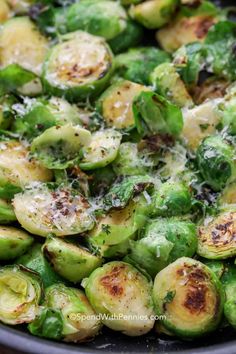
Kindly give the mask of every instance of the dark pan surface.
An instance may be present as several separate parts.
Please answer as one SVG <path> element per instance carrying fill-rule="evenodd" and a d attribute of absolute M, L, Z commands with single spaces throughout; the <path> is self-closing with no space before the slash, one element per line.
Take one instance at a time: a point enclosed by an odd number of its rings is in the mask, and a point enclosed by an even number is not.
<path fill-rule="evenodd" d="M 46 354 L 71 354 L 75 353 L 79 354 L 98 353 L 142 353 L 175 353 L 192 354 L 196 353 L 221 354 L 236 354 L 236 332 L 231 329 L 227 328 L 214 333 L 210 336 L 191 342 L 184 342 L 179 340 L 162 337 L 160 338 L 153 332 L 145 336 L 133 338 L 125 336 L 117 332 L 110 331 L 109 329 L 104 329 L 102 334 L 89 343 L 83 344 L 67 344 L 50 341 L 34 337 L 26 332 L 24 328 L 14 327 L 10 327 L 0 324 L 0 345 L 13 349 L 19 353 Z M 214 2 L 222 7 L 229 6 L 236 6 L 236 0 L 215 0 Z"/>

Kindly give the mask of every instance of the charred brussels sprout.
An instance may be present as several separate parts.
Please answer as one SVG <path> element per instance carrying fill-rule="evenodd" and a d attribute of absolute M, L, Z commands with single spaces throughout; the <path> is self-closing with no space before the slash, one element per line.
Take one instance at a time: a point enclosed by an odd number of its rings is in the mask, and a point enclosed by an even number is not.
<path fill-rule="evenodd" d="M 87 277 L 91 274 L 93 270 L 99 267 L 102 263 L 102 259 L 94 255 L 84 248 L 78 245 L 64 241 L 61 239 L 53 237 L 49 237 L 43 247 L 43 252 L 46 257 L 56 272 L 66 279 L 72 282 L 76 283 L 80 282 L 83 278 Z"/>
<path fill-rule="evenodd" d="M 38 304 L 40 300 L 41 296 L 41 289 L 39 280 L 37 274 L 29 270 L 29 269 L 17 266 L 8 266 L 0 268 L 0 320 L 4 323 L 12 325 L 15 325 L 23 323 L 28 323 L 33 321 L 38 312 Z"/>
<path fill-rule="evenodd" d="M 82 160 L 79 165 L 82 170 L 91 170 L 107 166 L 109 164 L 116 158 L 122 137 L 121 133 L 112 129 L 108 129 L 102 130 L 96 132 L 92 134 L 90 144 L 82 149 Z"/>
<path fill-rule="evenodd" d="M 153 92 L 141 92 L 135 99 L 133 103 L 133 110 L 135 118 L 135 122 L 138 132 L 143 135 L 164 134 L 170 135 L 177 136 L 181 133 L 183 126 L 183 119 L 181 111 L 178 107 L 171 103 L 163 97 Z"/>
<path fill-rule="evenodd" d="M 173 103 L 180 107 L 188 106 L 186 107 L 193 106 L 193 101 L 178 73 L 176 71 L 173 64 L 167 63 L 163 63 L 155 68 L 151 75 L 151 82 L 153 85 L 156 92 L 168 99 Z"/>
<path fill-rule="evenodd" d="M 178 0 L 149 0 L 135 6 L 131 7 L 130 14 L 133 18 L 144 26 L 149 29 L 156 29 L 161 27 L 170 21 L 178 3 Z"/>
<path fill-rule="evenodd" d="M 136 241 L 131 241 L 131 252 L 125 259 L 126 261 L 138 266 L 148 272 L 153 277 L 170 263 L 182 256 L 191 257 L 195 254 L 197 246 L 197 234 L 195 225 L 189 221 L 185 221 L 175 218 L 169 218 L 165 219 L 159 219 L 149 222 L 145 230 L 142 235 L 142 238 Z"/>
<path fill-rule="evenodd" d="M 0 224 L 9 224 L 17 220 L 12 206 L 10 202 L 6 200 L 2 199 L 0 199 Z"/>
<path fill-rule="evenodd" d="M 84 293 L 80 290 L 75 288 L 67 287 L 62 283 L 60 284 L 56 284 L 46 289 L 44 305 L 49 308 L 55 310 L 60 311 L 62 318 L 63 325 L 61 335 L 64 341 L 69 342 L 83 342 L 87 341 L 91 339 L 96 335 L 97 335 L 101 327 L 101 324 L 94 311 L 88 301 Z"/>
<path fill-rule="evenodd" d="M 112 54 L 107 44 L 101 37 L 97 37 L 82 31 L 75 32 L 72 32 L 62 36 L 60 43 L 51 48 L 43 67 L 43 79 L 45 91 L 56 96 L 62 96 L 71 101 L 83 100 L 92 95 L 96 95 L 104 89 L 110 78 L 112 71 L 112 60 L 113 62 Z M 71 59 L 68 61 L 68 57 Z"/>
<path fill-rule="evenodd" d="M 143 47 L 139 48 L 130 49 L 127 53 L 123 53 L 115 57 L 115 69 L 117 74 L 125 79 L 142 84 L 147 85 L 149 84 L 149 77 L 154 68 L 164 62 L 169 62 L 170 58 L 168 54 L 161 50 L 157 48 L 153 47 Z"/>
<path fill-rule="evenodd" d="M 153 312 L 153 306 L 151 296 L 151 285 L 147 278 L 143 275 L 134 267 L 124 262 L 120 262 L 116 261 L 105 264 L 103 267 L 97 269 L 93 272 L 85 283 L 85 292 L 91 304 L 97 313 L 107 315 L 107 318 L 101 321 L 108 327 L 116 331 L 120 331 L 125 334 L 131 336 L 137 336 L 142 335 L 150 331 L 154 325 Z M 112 319 L 112 316 L 123 316 L 125 317 L 118 319 Z M 128 319 L 124 318 L 128 315 Z"/>
<path fill-rule="evenodd" d="M 215 274 L 206 266 L 200 262 L 190 258 L 182 257 L 174 262 L 158 273 L 155 279 L 153 291 L 153 297 L 156 313 L 165 317 L 161 321 L 165 328 L 180 337 L 188 339 L 201 336 L 216 329 L 221 319 L 224 301 L 224 293 L 219 280 Z"/>
<path fill-rule="evenodd" d="M 182 183 L 173 181 L 168 181 L 160 186 L 156 193 L 152 196 L 153 200 L 153 207 L 154 207 L 153 211 L 154 215 L 161 216 L 177 216 L 186 214 L 191 211 L 192 204 L 192 200 L 190 191 L 188 187 Z"/>
<path fill-rule="evenodd" d="M 97 106 L 98 110 L 104 118 L 105 122 L 108 127 L 113 127 L 119 129 L 124 129 L 129 130 L 133 128 L 135 123 L 132 108 L 132 104 L 134 99 L 140 92 L 149 90 L 149 88 L 139 84 L 130 81 L 122 80 L 112 85 L 103 93 L 98 102 Z"/>
<path fill-rule="evenodd" d="M 74 126 L 70 123 L 62 126 L 54 126 L 46 130 L 39 136 L 34 139 L 31 145 L 31 151 L 41 162 L 44 166 L 50 169 L 64 169 L 68 167 L 73 165 L 78 160 L 80 151 L 83 146 L 89 145 L 91 138 L 91 134 L 88 130 L 84 129 L 79 126 Z"/>
<path fill-rule="evenodd" d="M 234 180 L 236 176 L 236 172 L 235 151 L 234 147 L 228 142 L 219 136 L 211 136 L 204 139 L 197 151 L 197 162 L 199 170 L 205 181 L 214 191 L 219 191 L 223 189 L 227 183 Z"/>
<path fill-rule="evenodd" d="M 0 260 L 3 261 L 11 260 L 18 257 L 19 256 L 26 252 L 28 248 L 32 245 L 33 241 L 33 238 L 28 234 L 25 231 L 15 228 L 16 227 L 2 226 L 0 228 Z"/>
<path fill-rule="evenodd" d="M 83 0 L 78 3 L 74 4 L 68 8 L 66 15 L 66 26 L 69 32 L 79 30 L 83 30 L 95 35 L 103 37 L 107 40 L 109 40 L 115 37 L 125 30 L 127 23 L 127 16 L 126 12 L 123 7 L 116 2 L 105 0 Z"/>
<path fill-rule="evenodd" d="M 41 236 L 47 236 L 50 232 L 58 236 L 64 236 L 76 234 L 89 230 L 94 226 L 94 219 L 88 201 L 76 191 L 67 187 L 57 187 L 41 183 L 35 183 L 37 184 L 30 185 L 21 193 L 15 195 L 13 202 L 14 210 L 19 223 L 27 230 L 32 233 Z"/>
<path fill-rule="evenodd" d="M 236 211 L 225 211 L 227 212 L 222 212 L 216 217 L 209 221 L 208 222 L 208 218 L 203 225 L 199 227 L 198 248 L 198 254 L 205 258 L 212 259 L 225 259 L 236 255 L 236 241 L 234 236 L 236 228 Z"/>

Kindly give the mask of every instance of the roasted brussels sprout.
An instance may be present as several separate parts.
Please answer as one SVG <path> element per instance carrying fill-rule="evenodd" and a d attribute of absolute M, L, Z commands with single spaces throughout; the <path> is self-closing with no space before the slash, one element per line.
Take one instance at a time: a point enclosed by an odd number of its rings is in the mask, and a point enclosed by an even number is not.
<path fill-rule="evenodd" d="M 51 309 L 60 311 L 62 318 L 63 322 L 63 326 L 62 330 L 61 335 L 64 341 L 69 342 L 82 342 L 87 341 L 97 335 L 101 327 L 100 321 L 97 317 L 93 309 L 89 303 L 83 291 L 75 288 L 67 287 L 63 283 L 59 284 L 56 284 L 46 289 L 44 305 Z"/>
<path fill-rule="evenodd" d="M 2 198 L 12 198 L 11 191 L 14 193 L 18 191 L 22 188 L 27 184 L 33 182 L 39 181 L 46 182 L 52 180 L 52 174 L 49 170 L 44 167 L 37 161 L 29 156 L 29 152 L 28 148 L 21 143 L 16 141 L 10 140 L 12 141 L 4 141 L 0 142 L 0 194 Z"/>
<path fill-rule="evenodd" d="M 33 239 L 29 234 L 24 231 L 21 230 L 14 227 L 5 226 L 1 226 L 0 229 L 0 260 L 2 261 L 6 261 L 14 259 L 26 252 L 28 248 L 32 245 L 33 241 Z"/>
<path fill-rule="evenodd" d="M 197 251 L 200 256 L 210 259 L 225 259 L 236 255 L 236 243 L 234 235 L 235 235 L 236 221 L 236 212 L 232 210 L 233 211 L 225 211 L 221 212 L 218 216 L 209 221 L 208 219 L 199 227 L 198 238 L 198 249 Z"/>
<path fill-rule="evenodd" d="M 127 16 L 126 12 L 122 6 L 118 3 L 113 1 L 105 0 L 83 0 L 79 2 L 72 5 L 67 9 L 66 16 L 66 26 L 69 32 L 79 30 L 83 30 L 95 35 L 103 37 L 107 40 L 109 40 L 115 37 L 125 30 L 127 23 Z"/>
<path fill-rule="evenodd" d="M 34 139 L 31 145 L 31 151 L 41 162 L 44 166 L 50 169 L 64 169 L 68 167 L 73 165 L 74 161 L 78 160 L 79 154 L 82 147 L 90 144 L 91 138 L 91 134 L 88 130 L 84 129 L 79 126 L 74 126 L 70 123 L 60 126 L 54 126 L 46 130 L 39 136 Z"/>
<path fill-rule="evenodd" d="M 146 333 L 150 331 L 154 324 L 153 307 L 151 295 L 151 284 L 145 276 L 141 274 L 138 270 L 129 264 L 122 262 L 115 261 L 106 264 L 102 267 L 95 270 L 85 282 L 85 292 L 93 308 L 98 314 L 107 315 L 107 318 L 102 319 L 103 324 L 112 329 L 123 333 L 130 336 L 138 336 Z"/>
<path fill-rule="evenodd" d="M 164 62 L 169 62 L 170 58 L 168 54 L 161 50 L 157 48 L 153 47 L 143 47 L 137 48 L 130 49 L 127 53 L 123 53 L 115 57 L 115 69 L 117 74 L 127 80 L 141 84 L 148 85 L 149 83 L 149 77 L 154 68 Z"/>
<path fill-rule="evenodd" d="M 36 272 L 41 276 L 42 282 L 45 288 L 59 282 L 62 282 L 62 278 L 56 273 L 55 273 L 53 269 L 43 255 L 41 248 L 42 248 L 42 244 L 36 243 L 27 251 L 27 252 L 18 258 L 15 262 L 18 264 L 28 268 Z"/>
<path fill-rule="evenodd" d="M 39 279 L 36 273 L 33 272 L 26 268 L 14 265 L 15 266 L 6 266 L 0 268 L 0 320 L 4 323 L 12 325 L 18 325 L 16 324 L 27 323 L 33 321 L 38 312 L 38 306 L 41 296 L 41 288 Z"/>
<path fill-rule="evenodd" d="M 43 82 L 45 91 L 56 96 L 62 96 L 71 101 L 83 100 L 92 95 L 96 95 L 104 89 L 110 78 L 113 66 L 112 64 L 113 58 L 109 47 L 103 39 L 82 31 L 75 32 L 72 32 L 62 36 L 60 43 L 52 47 L 43 66 Z M 68 56 L 70 59 L 68 62 Z"/>
<path fill-rule="evenodd" d="M 214 191 L 219 191 L 223 189 L 227 183 L 234 180 L 236 176 L 236 171 L 235 150 L 233 146 L 228 142 L 219 136 L 209 136 L 203 140 L 197 151 L 197 162 L 199 170 L 205 181 Z"/>
<path fill-rule="evenodd" d="M 153 298 L 156 312 L 159 316 L 163 316 L 161 322 L 165 328 L 180 337 L 188 339 L 201 336 L 216 329 L 221 319 L 224 302 L 224 293 L 219 280 L 215 274 L 206 266 L 200 262 L 190 258 L 182 257 L 171 264 L 158 273 L 155 279 L 153 291 Z"/>
<path fill-rule="evenodd" d="M 129 13 L 133 18 L 144 26 L 149 29 L 156 29 L 161 27 L 170 21 L 178 3 L 178 0 L 149 0 L 135 6 L 132 6 Z"/>
<path fill-rule="evenodd" d="M 140 92 L 145 91 L 150 91 L 147 87 L 130 81 L 122 80 L 112 85 L 103 93 L 98 102 L 97 107 L 98 110 L 101 114 L 104 119 L 107 126 L 112 127 L 119 129 L 126 129 L 128 130 L 134 128 L 134 117 L 132 109 L 132 104 L 134 99 Z"/>
<path fill-rule="evenodd" d="M 99 218 L 96 226 L 88 235 L 88 241 L 92 249 L 100 253 L 102 257 L 108 258 L 124 256 L 128 251 L 130 247 L 130 241 L 134 236 L 137 230 L 143 227 L 145 223 L 147 215 L 150 213 L 150 207 L 144 197 L 140 196 L 139 198 L 132 201 L 122 210 L 112 210 L 106 215 Z"/>
<path fill-rule="evenodd" d="M 22 193 L 16 194 L 13 201 L 14 211 L 19 222 L 27 231 L 40 236 L 47 236 L 50 232 L 58 236 L 64 236 L 76 234 L 92 229 L 94 225 L 94 219 L 88 201 L 76 191 L 68 187 L 58 187 L 41 183 L 34 183 L 36 184 L 29 185 Z"/>
<path fill-rule="evenodd" d="M 2 199 L 0 199 L 0 224 L 9 224 L 17 220 L 12 206 L 10 202 L 6 200 Z"/>
<path fill-rule="evenodd" d="M 151 75 L 151 82 L 156 92 L 168 99 L 173 103 L 180 107 L 189 107 L 193 106 L 193 101 L 178 73 L 177 73 L 173 64 L 167 63 L 163 63 L 155 68 Z"/>
<path fill-rule="evenodd" d="M 135 118 L 135 122 L 138 132 L 143 135 L 164 134 L 170 135 L 177 136 L 181 133 L 183 126 L 183 119 L 181 111 L 178 107 L 171 103 L 163 97 L 153 92 L 141 92 L 135 99 L 133 103 L 133 110 Z"/>
<path fill-rule="evenodd" d="M 91 170 L 107 166 L 109 164 L 116 158 L 120 144 L 122 136 L 119 132 L 112 129 L 107 129 L 105 130 L 101 130 L 94 133 L 92 135 L 90 144 L 82 149 L 82 160 L 79 165 L 82 170 Z"/>
<path fill-rule="evenodd" d="M 174 218 L 168 218 L 164 219 L 158 219 L 150 221 L 142 234 L 142 238 L 136 241 L 131 241 L 131 252 L 125 258 L 126 261 L 138 266 L 146 271 L 153 277 L 170 263 L 176 260 L 177 258 L 185 256 L 191 257 L 195 254 L 197 246 L 197 238 L 196 227 L 192 222 Z"/>
<path fill-rule="evenodd" d="M 66 279 L 72 282 L 76 283 L 80 282 L 83 278 L 87 277 L 91 274 L 93 270 L 101 266 L 102 262 L 102 258 L 94 255 L 84 248 L 76 244 L 70 243 L 61 239 L 53 237 L 49 237 L 43 247 L 43 252 L 46 257 L 56 272 Z"/>
<path fill-rule="evenodd" d="M 192 204 L 192 200 L 190 191 L 188 187 L 181 182 L 169 181 L 161 185 L 152 197 L 153 199 L 153 214 L 157 216 L 178 216 L 186 214 L 191 211 Z"/>

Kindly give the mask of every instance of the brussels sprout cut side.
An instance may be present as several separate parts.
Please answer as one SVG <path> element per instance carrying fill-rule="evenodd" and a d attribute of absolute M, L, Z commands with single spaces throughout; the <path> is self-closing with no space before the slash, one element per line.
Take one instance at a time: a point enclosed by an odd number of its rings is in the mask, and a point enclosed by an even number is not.
<path fill-rule="evenodd" d="M 154 324 L 153 315 L 153 305 L 151 295 L 151 285 L 147 278 L 143 275 L 134 267 L 124 262 L 115 261 L 106 264 L 102 267 L 95 270 L 85 282 L 85 292 L 90 302 L 97 314 L 109 315 L 102 322 L 108 327 L 116 331 L 120 331 L 125 334 L 131 336 L 138 336 L 149 332 L 152 328 Z"/>
<path fill-rule="evenodd" d="M 79 31 L 75 32 L 72 32 L 63 36 L 61 42 L 53 47 L 52 48 L 49 53 L 43 67 L 43 80 L 45 91 L 54 95 L 66 97 L 69 101 L 82 100 L 91 95 L 95 96 L 103 90 L 108 83 L 112 72 L 112 54 L 107 44 L 102 38 L 91 35 L 86 32 Z M 67 58 L 70 58 L 69 62 Z"/>
<path fill-rule="evenodd" d="M 193 338 L 201 336 L 216 329 L 221 319 L 224 301 L 224 293 L 220 281 L 210 269 L 202 263 L 190 258 L 184 257 L 174 262 L 157 274 L 154 284 L 153 293 L 153 297 L 156 313 L 165 317 L 161 322 L 166 328 L 176 335 L 183 338 Z"/>

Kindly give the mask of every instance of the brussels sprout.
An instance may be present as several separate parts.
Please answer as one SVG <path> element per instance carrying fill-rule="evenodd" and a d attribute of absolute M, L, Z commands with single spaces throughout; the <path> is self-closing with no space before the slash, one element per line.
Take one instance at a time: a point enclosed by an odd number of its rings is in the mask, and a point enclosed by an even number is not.
<path fill-rule="evenodd" d="M 128 263 L 115 261 L 106 264 L 102 267 L 95 270 L 88 279 L 85 284 L 85 292 L 92 306 L 98 314 L 107 315 L 107 318 L 102 319 L 103 324 L 116 331 L 120 331 L 129 336 L 137 336 L 142 335 L 150 331 L 154 325 L 153 306 L 151 295 L 151 284 L 146 277 L 135 268 Z"/>
<path fill-rule="evenodd" d="M 182 137 L 186 146 L 191 150 L 195 151 L 200 144 L 203 139 L 212 134 L 216 133 L 217 128 L 220 123 L 220 116 L 217 109 L 218 100 L 210 100 L 202 104 L 191 109 L 187 109 L 183 110 L 183 114 L 184 124 L 182 133 Z"/>
<path fill-rule="evenodd" d="M 224 261 L 214 260 L 209 260 L 202 258 L 201 261 L 203 263 L 212 270 L 219 279 L 222 277 L 225 271 L 225 263 L 222 262 Z"/>
<path fill-rule="evenodd" d="M 83 146 L 89 145 L 91 139 L 91 135 L 89 131 L 78 126 L 74 126 L 70 123 L 60 126 L 54 126 L 46 130 L 39 136 L 34 139 L 31 145 L 31 151 L 41 162 L 44 166 L 50 169 L 64 169 L 72 165 L 74 160 L 78 159 L 80 150 Z"/>
<path fill-rule="evenodd" d="M 29 323 L 34 319 L 38 312 L 38 304 L 40 300 L 41 296 L 41 289 L 39 280 L 36 273 L 33 272 L 26 268 L 20 267 L 15 265 L 13 266 L 8 266 L 0 268 L 0 320 L 4 323 L 12 325 L 15 325 L 23 323 Z"/>
<path fill-rule="evenodd" d="M 135 235 L 136 231 L 144 226 L 150 207 L 144 197 L 140 197 L 132 201 L 123 209 L 110 211 L 107 215 L 100 217 L 96 226 L 88 235 L 88 241 L 91 248 L 101 254 L 102 257 L 109 258 L 122 256 L 127 253 L 130 247 L 130 241 Z"/>
<path fill-rule="evenodd" d="M 97 37 L 85 32 L 78 31 L 69 33 L 61 37 L 61 41 L 58 45 L 53 46 L 48 55 L 43 67 L 43 80 L 45 91 L 56 96 L 62 96 L 71 101 L 84 99 L 91 95 L 99 94 L 106 86 L 111 76 L 113 67 L 112 62 L 113 61 L 112 54 L 109 47 L 101 37 Z M 68 62 L 68 56 L 70 59 Z"/>
<path fill-rule="evenodd" d="M 63 318 L 60 311 L 44 307 L 41 306 L 40 309 L 39 313 L 35 319 L 28 325 L 28 329 L 30 333 L 36 336 L 53 339 L 58 340 L 62 338 L 63 322 Z"/>
<path fill-rule="evenodd" d="M 153 277 L 170 263 L 176 260 L 177 258 L 185 256 L 191 257 L 195 254 L 197 246 L 197 237 L 195 225 L 189 221 L 185 221 L 175 218 L 168 218 L 166 219 L 159 219 L 149 222 L 142 236 L 142 238 L 136 241 L 131 241 L 131 252 L 125 259 L 126 261 L 136 265 L 145 270 Z"/>
<path fill-rule="evenodd" d="M 126 80 L 122 80 L 112 85 L 103 93 L 98 102 L 97 108 L 103 117 L 108 127 L 113 127 L 119 129 L 126 129 L 128 130 L 133 128 L 135 123 L 132 108 L 132 104 L 133 100 L 140 92 L 145 91 L 149 91 L 149 88 Z"/>
<path fill-rule="evenodd" d="M 12 206 L 10 202 L 3 199 L 0 199 L 0 224 L 8 224 L 17 220 Z"/>
<path fill-rule="evenodd" d="M 60 236 L 74 235 L 92 229 L 94 222 L 93 216 L 88 201 L 81 195 L 77 192 L 67 187 L 60 187 L 52 186 L 42 183 L 34 183 L 36 184 L 29 185 L 22 193 L 16 194 L 13 201 L 14 211 L 19 222 L 27 231 L 40 236 L 46 236 L 50 233 Z"/>
<path fill-rule="evenodd" d="M 186 214 L 191 211 L 192 204 L 192 200 L 190 191 L 188 187 L 181 182 L 169 181 L 161 185 L 153 196 L 152 195 L 153 201 L 153 214 L 157 216 L 178 216 Z"/>
<path fill-rule="evenodd" d="M 197 161 L 198 167 L 206 183 L 215 191 L 219 191 L 223 189 L 227 183 L 234 180 L 236 173 L 235 148 L 219 136 L 211 136 L 204 139 L 197 151 Z"/>
<path fill-rule="evenodd" d="M 161 27 L 170 21 L 178 3 L 178 0 L 149 0 L 130 8 L 130 16 L 147 28 L 150 29 L 156 29 Z"/>
<path fill-rule="evenodd" d="M 178 107 L 171 103 L 163 97 L 153 92 L 142 92 L 134 99 L 133 106 L 133 110 L 135 118 L 135 122 L 138 132 L 143 135 L 158 134 L 165 134 L 170 135 L 177 136 L 181 133 L 183 126 L 183 119 L 181 111 Z"/>
<path fill-rule="evenodd" d="M 123 209 L 134 197 L 147 190 L 150 191 L 153 187 L 153 179 L 148 176 L 132 176 L 124 178 L 122 181 L 119 181 L 113 185 L 109 191 L 104 198 L 104 206 L 105 210 L 114 209 Z"/>
<path fill-rule="evenodd" d="M 183 338 L 193 338 L 201 336 L 216 329 L 221 319 L 224 301 L 224 293 L 219 280 L 215 274 L 206 266 L 200 262 L 190 258 L 182 257 L 177 260 L 165 268 L 156 276 L 153 291 L 153 298 L 157 315 L 162 316 L 161 323 L 169 330 L 176 335 Z"/>
<path fill-rule="evenodd" d="M 35 243 L 27 252 L 18 258 L 15 262 L 17 264 L 21 265 L 30 269 L 33 271 L 37 272 L 40 276 L 42 280 L 44 287 L 46 288 L 51 285 L 55 283 L 61 282 L 64 280 L 56 273 L 55 273 L 53 269 L 43 255 L 41 248 L 42 248 L 42 245 L 38 243 Z"/>
<path fill-rule="evenodd" d="M 122 32 L 112 39 L 108 41 L 109 44 L 114 54 L 117 54 L 125 51 L 131 47 L 134 47 L 138 45 L 142 39 L 144 34 L 143 29 L 140 25 L 133 21 L 129 20 L 128 19 L 126 27 Z"/>
<path fill-rule="evenodd" d="M 54 310 L 60 311 L 62 317 L 63 325 L 61 334 L 64 341 L 69 342 L 84 342 L 89 340 L 99 333 L 101 326 L 101 324 L 94 311 L 88 301 L 83 291 L 71 287 L 67 287 L 63 284 L 56 284 L 46 289 L 45 296 L 45 306 Z"/>
<path fill-rule="evenodd" d="M 105 130 L 101 130 L 94 133 L 92 135 L 90 144 L 82 149 L 82 159 L 79 165 L 82 170 L 90 170 L 107 166 L 109 164 L 116 158 L 122 137 L 121 133 L 116 131 L 112 129 L 107 129 Z"/>
<path fill-rule="evenodd" d="M 3 261 L 11 260 L 18 257 L 19 256 L 26 252 L 33 242 L 33 238 L 28 234 L 24 231 L 21 230 L 14 227 L 5 226 L 1 226 L 0 229 L 0 260 Z"/>
<path fill-rule="evenodd" d="M 210 28 L 217 20 L 218 10 L 214 5 L 208 1 L 204 1 L 200 6 L 186 7 L 182 7 L 179 12 L 175 19 L 166 26 L 157 32 L 157 39 L 162 48 L 168 52 L 172 52 L 176 50 L 183 45 L 185 45 L 194 42 L 203 42 Z"/>
<path fill-rule="evenodd" d="M 46 257 L 57 273 L 66 279 L 72 282 L 77 283 L 81 281 L 84 278 L 90 275 L 94 269 L 98 268 L 102 263 L 102 258 L 96 256 L 89 252 L 84 248 L 78 245 L 70 243 L 54 237 L 49 237 L 43 247 L 43 252 Z"/>
<path fill-rule="evenodd" d="M 7 2 L 5 1 L 7 0 L 0 0 L 0 24 L 4 23 L 10 16 L 11 14 L 10 9 Z"/>
<path fill-rule="evenodd" d="M 153 47 L 142 47 L 130 49 L 127 53 L 123 53 L 115 57 L 115 65 L 116 73 L 120 76 L 127 80 L 128 80 L 142 84 L 147 85 L 149 84 L 149 77 L 154 68 L 164 62 L 169 62 L 170 58 L 168 54 L 161 50 L 157 48 Z"/>
<path fill-rule="evenodd" d="M 219 205 L 224 207 L 228 205 L 235 204 L 236 206 L 236 182 L 233 182 L 225 187 L 222 192 L 220 196 L 218 202 L 219 200 Z"/>
<path fill-rule="evenodd" d="M 66 100 L 57 97 L 53 97 L 48 100 L 38 99 L 29 99 L 25 100 L 24 104 L 15 104 L 13 107 L 17 115 L 14 123 L 12 129 L 17 133 L 25 137 L 29 140 L 39 135 L 44 131 L 49 128 L 56 125 L 57 126 L 64 125 L 68 123 L 71 123 L 78 126 L 81 122 L 79 109 L 75 105 L 69 104 Z"/>
<path fill-rule="evenodd" d="M 199 255 L 208 259 L 225 259 L 236 255 L 236 242 L 234 237 L 236 225 L 236 211 L 223 211 L 216 217 L 212 221 L 210 218 L 210 221 L 206 220 L 204 224 L 199 228 L 198 245 L 198 249 L 197 251 Z"/>
<path fill-rule="evenodd" d="M 109 40 L 115 37 L 121 33 L 126 27 L 127 14 L 123 7 L 119 3 L 111 1 L 103 0 L 98 1 L 96 0 L 83 0 L 78 3 L 73 4 L 67 9 L 66 16 L 66 26 L 69 32 L 79 30 L 83 30 L 95 35 L 103 37 L 107 40 Z"/>
<path fill-rule="evenodd" d="M 13 194 L 18 191 L 22 188 L 27 184 L 31 182 L 38 181 L 46 182 L 52 180 L 52 173 L 41 165 L 41 164 L 34 159 L 29 157 L 29 152 L 28 148 L 21 143 L 16 141 L 10 140 L 12 141 L 4 141 L 0 142 L 0 187 L 2 187 L 2 190 L 0 194 L 2 198 L 11 198 Z M 4 195 L 4 190 L 6 191 L 6 195 Z M 12 191 L 13 193 L 8 193 Z"/>
<path fill-rule="evenodd" d="M 150 79 L 153 86 L 156 92 L 168 99 L 173 103 L 180 107 L 184 107 L 185 106 L 189 107 L 193 105 L 192 99 L 179 75 L 174 68 L 173 64 L 167 63 L 163 63 L 155 68 L 151 75 Z"/>

